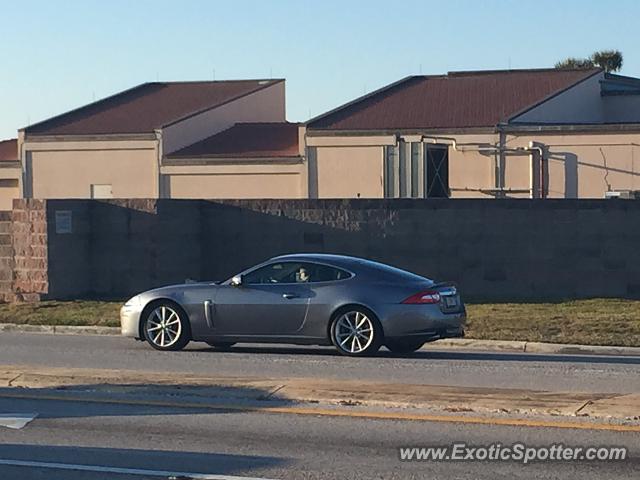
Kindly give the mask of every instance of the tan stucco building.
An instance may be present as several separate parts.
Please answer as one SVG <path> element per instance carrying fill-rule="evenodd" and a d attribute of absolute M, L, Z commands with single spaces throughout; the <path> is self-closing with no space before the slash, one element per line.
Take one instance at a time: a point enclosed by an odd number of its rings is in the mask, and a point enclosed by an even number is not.
<path fill-rule="evenodd" d="M 260 123 L 239 123 L 225 130 L 165 156 L 162 168 L 163 177 L 168 181 L 164 190 L 167 196 L 173 198 L 201 198 L 197 192 L 210 192 L 210 196 L 204 198 L 306 198 L 308 194 L 307 164 L 304 158 L 303 129 L 299 124 L 283 122 Z"/>
<path fill-rule="evenodd" d="M 447 75 L 410 77 L 347 104 L 308 122 L 306 133 L 307 152 L 310 165 L 310 192 L 319 197 L 449 197 L 602 198 L 610 191 L 640 190 L 639 167 L 636 162 L 640 157 L 640 79 L 607 74 L 599 70 L 542 70 L 453 72 Z"/>
<path fill-rule="evenodd" d="M 236 188 L 254 196 L 267 196 L 276 194 L 269 182 L 255 181 L 262 175 L 272 176 L 275 182 L 295 196 L 305 195 L 300 179 L 290 180 L 292 174 L 290 165 L 301 165 L 302 159 L 298 147 L 298 126 L 285 122 L 285 80 L 248 80 L 240 81 L 149 83 L 20 130 L 16 148 L 22 167 L 21 194 L 28 198 L 218 198 L 229 196 Z M 270 126 L 292 129 L 295 133 L 294 156 L 285 160 L 277 158 L 278 152 L 264 155 L 257 151 L 252 159 L 233 154 L 210 161 L 200 158 L 168 158 L 171 154 L 240 125 L 253 125 L 253 131 Z M 242 139 L 240 146 L 252 140 Z"/>
<path fill-rule="evenodd" d="M 16 140 L 0 142 L 0 209 L 9 209 L 13 198 L 400 198 L 464 197 L 603 198 L 607 192 L 640 190 L 637 161 L 640 157 L 640 79 L 607 74 L 599 70 L 541 70 L 453 72 L 446 75 L 408 77 L 300 125 L 285 121 L 285 80 L 148 83 L 20 130 Z"/>
<path fill-rule="evenodd" d="M 0 210 L 10 210 L 14 198 L 20 198 L 21 193 L 22 170 L 20 160 L 19 162 L 17 139 L 0 141 Z"/>

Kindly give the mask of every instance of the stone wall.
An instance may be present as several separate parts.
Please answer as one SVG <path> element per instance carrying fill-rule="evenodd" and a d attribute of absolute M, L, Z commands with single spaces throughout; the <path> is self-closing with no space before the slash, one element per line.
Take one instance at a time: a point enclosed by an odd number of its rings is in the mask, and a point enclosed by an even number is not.
<path fill-rule="evenodd" d="M 52 298 L 101 297 L 124 297 L 146 289 L 189 279 L 208 280 L 225 279 L 248 266 L 275 255 L 292 252 L 328 252 L 355 255 L 380 260 L 433 278 L 458 282 L 467 297 L 487 299 L 548 299 L 594 297 L 640 297 L 640 201 L 584 200 L 273 200 L 219 201 L 187 200 L 120 200 L 102 201 L 80 200 L 17 201 L 13 215 L 15 261 L 14 290 L 22 295 L 37 294 Z"/>
<path fill-rule="evenodd" d="M 0 299 L 10 298 L 12 291 L 13 269 L 14 265 L 11 230 L 12 224 L 10 211 L 0 211 Z"/>
<path fill-rule="evenodd" d="M 11 216 L 11 243 L 13 255 L 12 294 L 6 296 L 7 299 L 17 301 L 34 301 L 39 299 L 41 295 L 45 295 L 49 292 L 48 271 L 48 237 L 47 230 L 48 224 L 46 216 L 46 202 L 41 200 L 14 200 L 13 210 Z"/>

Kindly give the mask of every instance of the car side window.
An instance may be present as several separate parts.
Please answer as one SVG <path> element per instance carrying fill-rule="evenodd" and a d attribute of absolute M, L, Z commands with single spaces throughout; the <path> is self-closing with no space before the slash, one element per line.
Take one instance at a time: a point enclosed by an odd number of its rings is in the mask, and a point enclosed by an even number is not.
<path fill-rule="evenodd" d="M 259 268 L 245 275 L 243 279 L 243 284 L 288 284 L 303 283 L 324 282 L 342 280 L 350 277 L 351 274 L 341 269 L 325 265 L 299 262 L 281 262 L 267 265 Z"/>
<path fill-rule="evenodd" d="M 350 273 L 338 268 L 325 265 L 315 264 L 310 268 L 311 274 L 311 282 L 325 282 L 342 280 L 350 277 L 352 275 Z"/>
<path fill-rule="evenodd" d="M 295 275 L 301 265 L 299 263 L 285 262 L 274 263 L 259 268 L 245 275 L 243 279 L 243 283 L 248 284 L 266 284 L 289 283 L 295 283 Z"/>

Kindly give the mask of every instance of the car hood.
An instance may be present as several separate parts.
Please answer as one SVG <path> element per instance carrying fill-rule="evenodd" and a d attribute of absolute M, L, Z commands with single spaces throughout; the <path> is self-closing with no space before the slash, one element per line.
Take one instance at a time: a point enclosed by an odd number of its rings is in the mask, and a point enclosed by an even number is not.
<path fill-rule="evenodd" d="M 218 282 L 212 281 L 203 281 L 199 282 L 191 282 L 178 284 L 174 284 L 156 288 L 143 292 L 142 295 L 156 296 L 160 294 L 172 293 L 176 293 L 196 287 L 200 287 L 204 286 L 213 287 L 218 286 Z"/>

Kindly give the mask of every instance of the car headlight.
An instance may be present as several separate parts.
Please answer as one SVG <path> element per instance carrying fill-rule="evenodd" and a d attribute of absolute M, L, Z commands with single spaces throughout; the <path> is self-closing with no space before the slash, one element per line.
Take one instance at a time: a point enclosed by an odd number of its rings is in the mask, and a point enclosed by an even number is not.
<path fill-rule="evenodd" d="M 140 296 L 138 295 L 131 298 L 125 302 L 124 306 L 126 307 L 130 307 L 139 306 L 141 302 Z"/>

